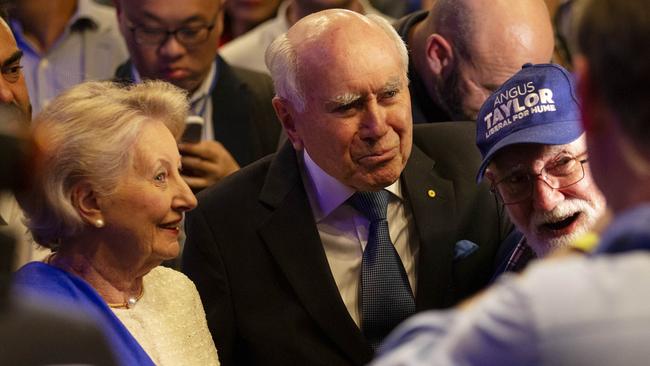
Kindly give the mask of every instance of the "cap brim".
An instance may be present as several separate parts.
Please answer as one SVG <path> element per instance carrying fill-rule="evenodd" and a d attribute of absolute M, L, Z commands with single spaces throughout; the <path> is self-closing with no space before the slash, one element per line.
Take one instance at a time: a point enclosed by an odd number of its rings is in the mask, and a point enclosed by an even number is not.
<path fill-rule="evenodd" d="M 493 156 L 500 150 L 511 145 L 529 143 L 553 145 L 558 145 L 567 144 L 579 138 L 584 132 L 579 121 L 566 121 L 564 122 L 557 122 L 525 128 L 511 133 L 496 144 L 487 152 L 479 168 L 477 175 L 477 182 L 481 182 L 486 169 Z"/>

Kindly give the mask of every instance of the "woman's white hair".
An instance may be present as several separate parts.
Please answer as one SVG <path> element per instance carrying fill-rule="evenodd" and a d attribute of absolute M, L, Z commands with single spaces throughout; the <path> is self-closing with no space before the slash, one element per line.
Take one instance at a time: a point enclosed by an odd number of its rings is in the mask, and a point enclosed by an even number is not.
<path fill-rule="evenodd" d="M 275 39 L 267 49 L 265 55 L 265 62 L 271 74 L 274 84 L 276 95 L 291 102 L 294 108 L 299 111 L 304 111 L 305 105 L 305 100 L 304 93 L 299 82 L 298 67 L 298 59 L 295 46 L 288 37 L 288 33 L 285 33 Z M 404 42 L 395 29 L 387 20 L 380 16 L 372 14 L 366 16 L 360 15 L 383 30 L 393 42 L 399 53 L 404 72 L 408 74 L 408 65 L 409 61 L 407 48 Z M 311 37 L 318 35 L 324 29 L 316 29 L 319 27 L 327 27 L 328 22 L 318 22 L 311 33 Z"/>
<path fill-rule="evenodd" d="M 53 100 L 31 123 L 36 142 L 42 156 L 42 169 L 32 190 L 19 200 L 26 215 L 26 223 L 35 241 L 45 247 L 56 249 L 61 242 L 77 233 L 84 223 L 72 200 L 72 190 L 81 181 L 89 183 L 98 196 L 107 196 L 113 193 L 121 176 L 132 162 L 134 144 L 144 125 L 158 120 L 166 125 L 174 136 L 178 137 L 184 128 L 188 105 L 186 93 L 172 85 L 161 81 L 148 81 L 140 84 L 126 85 L 110 82 L 88 82 L 77 85 Z"/>

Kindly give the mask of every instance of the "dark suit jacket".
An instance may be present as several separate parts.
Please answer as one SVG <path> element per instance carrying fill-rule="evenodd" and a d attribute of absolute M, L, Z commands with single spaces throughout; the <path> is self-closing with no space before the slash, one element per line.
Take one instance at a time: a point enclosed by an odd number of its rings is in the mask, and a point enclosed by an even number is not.
<path fill-rule="evenodd" d="M 272 81 L 267 75 L 228 65 L 221 57 L 217 57 L 217 80 L 212 95 L 213 116 L 212 121 L 216 140 L 222 143 L 240 165 L 244 166 L 264 156 L 276 152 L 281 127 L 273 109 L 271 101 L 274 95 Z M 127 61 L 116 69 L 115 78 L 119 81 L 132 82 L 133 78 L 131 74 L 131 62 Z"/>
<path fill-rule="evenodd" d="M 260 160 L 200 194 L 198 208 L 189 213 L 186 222 L 187 240 L 183 257 L 183 271 L 195 282 L 205 307 L 209 325 L 223 365 L 363 365 L 372 358 L 373 353 L 346 309 L 331 273 L 302 181 L 295 151 L 288 143 L 275 155 Z M 417 310 L 448 307 L 483 287 L 489 281 L 497 246 L 510 228 L 485 185 L 477 186 L 474 178 L 480 159 L 474 144 L 474 123 L 469 123 L 421 125 L 415 130 L 415 146 L 401 178 L 406 199 L 410 202 L 420 243 L 420 258 L 417 266 Z M 467 238 L 481 247 L 467 258 L 454 261 L 455 242 Z M 436 192 L 434 199 L 429 196 L 429 189 Z"/>

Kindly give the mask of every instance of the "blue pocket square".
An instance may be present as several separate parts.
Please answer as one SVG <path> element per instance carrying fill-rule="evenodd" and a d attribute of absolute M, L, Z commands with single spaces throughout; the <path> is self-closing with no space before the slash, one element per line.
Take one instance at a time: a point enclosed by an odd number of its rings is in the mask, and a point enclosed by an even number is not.
<path fill-rule="evenodd" d="M 454 251 L 454 261 L 456 261 L 467 257 L 479 249 L 479 246 L 475 243 L 471 241 L 467 240 L 460 240 L 455 244 Z"/>

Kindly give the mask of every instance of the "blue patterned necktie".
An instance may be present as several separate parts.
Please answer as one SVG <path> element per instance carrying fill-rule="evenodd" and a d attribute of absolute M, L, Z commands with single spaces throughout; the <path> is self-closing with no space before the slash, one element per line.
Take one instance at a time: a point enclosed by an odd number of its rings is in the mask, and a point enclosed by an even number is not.
<path fill-rule="evenodd" d="M 372 347 L 376 349 L 387 334 L 397 325 L 406 318 L 415 313 L 415 302 L 403 264 L 390 239 L 388 224 L 386 219 L 389 194 L 385 189 L 377 192 L 357 192 L 348 200 L 352 206 L 369 219 L 368 242 L 363 254 L 361 272 L 361 303 L 362 315 L 361 328 L 364 335 Z"/>

